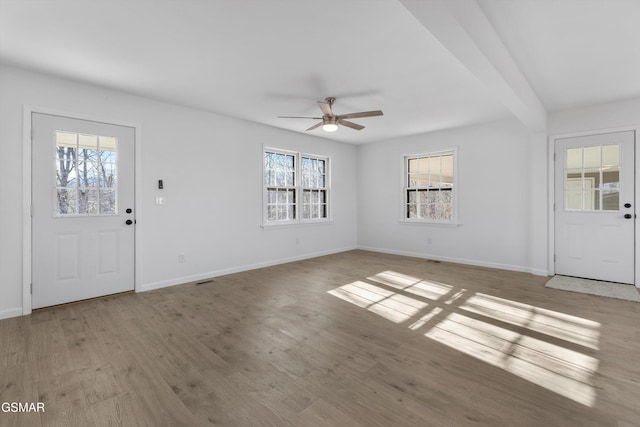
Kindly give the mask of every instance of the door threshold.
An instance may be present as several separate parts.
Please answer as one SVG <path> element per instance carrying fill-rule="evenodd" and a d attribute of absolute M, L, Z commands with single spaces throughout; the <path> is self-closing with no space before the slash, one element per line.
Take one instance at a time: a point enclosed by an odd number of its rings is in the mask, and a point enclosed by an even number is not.
<path fill-rule="evenodd" d="M 81 304 L 93 301 L 122 296 L 131 294 L 135 294 L 135 290 L 126 291 L 117 293 L 100 296 L 81 300 L 68 302 L 50 306 L 33 309 L 32 313 L 42 312 L 63 307 Z"/>

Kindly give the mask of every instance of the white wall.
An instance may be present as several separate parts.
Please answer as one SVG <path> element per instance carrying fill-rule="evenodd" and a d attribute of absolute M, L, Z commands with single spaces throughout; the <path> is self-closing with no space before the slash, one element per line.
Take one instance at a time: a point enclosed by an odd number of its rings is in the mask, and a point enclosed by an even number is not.
<path fill-rule="evenodd" d="M 548 116 L 548 134 L 552 136 L 571 133 L 593 131 L 606 130 L 614 128 L 640 125 L 640 98 L 633 98 L 627 100 L 562 111 L 550 113 Z"/>
<path fill-rule="evenodd" d="M 360 146 L 358 150 L 358 222 L 359 226 L 358 241 L 361 248 L 428 258 L 546 274 L 546 137 L 530 134 L 516 119 L 409 137 Z M 458 162 L 457 183 L 459 206 L 459 227 L 401 224 L 403 196 L 402 185 L 403 155 L 457 147 Z"/>
<path fill-rule="evenodd" d="M 137 214 L 139 287 L 143 289 L 151 289 L 250 268 L 354 248 L 357 244 L 355 146 L 285 131 L 209 113 L 4 66 L 0 68 L 0 196 L 0 318 L 20 315 L 22 311 L 22 199 L 23 105 L 35 106 L 120 122 L 140 124 L 142 131 L 141 188 L 136 189 L 142 208 Z M 262 144 L 270 146 L 331 156 L 333 220 L 331 224 L 263 230 L 260 226 L 262 219 Z M 155 206 L 157 179 L 164 179 L 166 206 Z M 178 252 L 185 252 L 186 263 L 178 263 Z"/>

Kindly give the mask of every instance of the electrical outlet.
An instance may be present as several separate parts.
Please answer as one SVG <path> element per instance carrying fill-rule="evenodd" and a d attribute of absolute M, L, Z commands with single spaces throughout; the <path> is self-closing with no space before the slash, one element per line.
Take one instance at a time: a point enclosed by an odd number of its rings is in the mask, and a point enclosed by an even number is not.
<path fill-rule="evenodd" d="M 185 261 L 185 254 L 181 252 L 180 252 L 178 256 L 179 263 L 184 263 Z"/>

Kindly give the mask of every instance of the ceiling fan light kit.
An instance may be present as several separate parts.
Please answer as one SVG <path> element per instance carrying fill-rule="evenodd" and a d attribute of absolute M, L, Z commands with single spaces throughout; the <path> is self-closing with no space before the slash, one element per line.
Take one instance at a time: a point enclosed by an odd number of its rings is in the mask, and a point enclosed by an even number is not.
<path fill-rule="evenodd" d="M 361 130 L 365 128 L 363 126 L 345 119 L 379 116 L 383 115 L 382 111 L 378 110 L 345 114 L 341 115 L 335 115 L 332 110 L 332 107 L 336 99 L 332 97 L 328 97 L 323 101 L 317 101 L 318 105 L 323 113 L 323 117 L 311 117 L 289 116 L 278 116 L 278 118 L 299 118 L 319 120 L 322 121 L 306 129 L 306 131 L 310 131 L 322 126 L 322 129 L 327 132 L 333 132 L 337 131 L 339 125 L 345 126 L 357 130 Z"/>
<path fill-rule="evenodd" d="M 335 117 L 329 117 L 327 118 L 323 118 L 323 123 L 322 127 L 324 131 L 329 132 L 334 132 L 338 130 L 338 126 L 337 121 Z"/>

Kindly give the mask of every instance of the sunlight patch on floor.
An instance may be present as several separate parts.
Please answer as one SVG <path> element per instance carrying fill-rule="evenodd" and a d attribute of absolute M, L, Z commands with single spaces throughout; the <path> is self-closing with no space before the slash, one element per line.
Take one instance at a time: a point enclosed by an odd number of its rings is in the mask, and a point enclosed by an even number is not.
<path fill-rule="evenodd" d="M 392 287 L 398 289 L 404 290 L 406 292 L 432 300 L 437 300 L 451 291 L 452 286 L 436 282 L 428 281 L 418 278 L 393 271 L 388 270 L 367 278 L 368 280 Z"/>
<path fill-rule="evenodd" d="M 366 309 L 396 323 L 404 322 L 414 316 L 427 306 L 428 304 L 407 296 L 401 295 L 396 293 L 362 281 L 356 281 L 327 292 L 339 298 Z"/>
<path fill-rule="evenodd" d="M 479 314 L 514 325 L 524 327 L 530 330 L 537 332 L 597 350 L 600 334 L 599 330 L 600 324 L 590 320 L 513 301 L 480 293 L 476 293 L 468 299 L 460 307 L 461 309 Z"/>
<path fill-rule="evenodd" d="M 357 281 L 329 291 L 329 293 L 363 308 L 366 308 L 396 293 L 361 281 Z"/>
<path fill-rule="evenodd" d="M 452 293 L 454 287 L 446 284 L 429 281 L 389 270 L 368 277 L 365 281 L 356 281 L 328 291 L 332 295 L 396 323 L 407 322 L 408 328 L 415 331 L 435 323 L 424 335 L 429 338 L 586 406 L 593 406 L 597 397 L 593 382 L 599 363 L 598 359 L 567 347 L 576 345 L 593 350 L 599 350 L 600 323 L 586 319 L 482 293 L 468 294 L 467 289 L 460 289 L 445 300 L 440 298 Z M 487 321 L 478 320 L 477 316 L 483 316 Z M 501 323 L 512 326 L 502 327 L 495 323 Z"/>
<path fill-rule="evenodd" d="M 449 316 L 427 332 L 425 336 L 494 366 L 501 368 L 522 378 L 584 405 L 592 407 L 595 402 L 595 391 L 592 384 L 592 379 L 598 368 L 598 360 L 587 355 L 544 341 L 452 312 Z"/>

